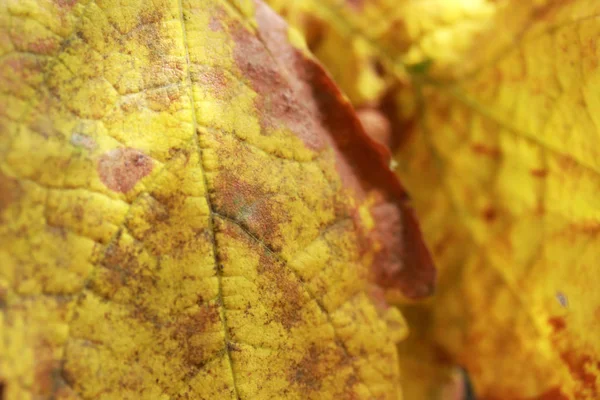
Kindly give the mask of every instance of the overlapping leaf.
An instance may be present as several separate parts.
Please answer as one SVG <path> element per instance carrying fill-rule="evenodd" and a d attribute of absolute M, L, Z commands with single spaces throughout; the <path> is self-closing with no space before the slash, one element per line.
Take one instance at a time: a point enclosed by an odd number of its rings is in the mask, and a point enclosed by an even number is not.
<path fill-rule="evenodd" d="M 415 328 L 411 338 L 401 346 L 408 395 L 417 398 L 439 398 L 451 393 L 458 362 L 466 367 L 474 379 L 479 396 L 486 399 L 597 399 L 600 395 L 600 299 L 599 294 L 600 224 L 600 156 L 597 145 L 600 138 L 598 44 L 600 6 L 593 1 L 371 1 L 353 2 L 305 0 L 302 12 L 321 17 L 321 23 L 335 30 L 342 61 L 350 43 L 365 43 L 368 62 L 382 64 L 384 86 L 392 89 L 369 96 L 351 96 L 355 104 L 375 103 L 397 129 L 396 140 L 402 143 L 397 153 L 398 172 L 406 181 L 441 271 L 439 292 L 431 305 L 407 307 L 409 322 Z M 331 53 L 321 59 L 334 71 L 346 70 Z M 361 84 L 340 78 L 343 88 L 353 94 Z M 397 38 L 403 46 L 389 45 Z"/>
<path fill-rule="evenodd" d="M 406 332 L 398 310 L 386 307 L 374 281 L 415 297 L 430 294 L 433 272 L 404 192 L 389 169 L 385 153 L 365 136 L 353 111 L 318 64 L 312 61 L 286 25 L 260 3 L 240 1 L 110 1 L 29 0 L 0 2 L 0 379 L 3 398 L 163 399 L 362 398 L 399 399 L 396 343 Z"/>
<path fill-rule="evenodd" d="M 553 398 L 594 399 L 600 395 L 600 348 L 597 338 L 600 331 L 600 298 L 594 288 L 600 281 L 596 264 L 600 253 L 598 234 L 600 205 L 594 194 L 600 189 L 597 112 L 599 103 L 595 91 L 599 84 L 597 39 L 600 24 L 594 16 L 600 10 L 597 5 L 576 3 L 550 6 L 538 14 L 516 45 L 470 78 L 444 87 L 422 86 L 420 90 L 425 107 L 417 128 L 399 152 L 401 177 L 413 177 L 409 184 L 419 209 L 425 217 L 429 239 L 445 269 L 443 288 L 435 302 L 433 331 L 436 341 L 474 374 L 480 395 L 492 398 Z"/>

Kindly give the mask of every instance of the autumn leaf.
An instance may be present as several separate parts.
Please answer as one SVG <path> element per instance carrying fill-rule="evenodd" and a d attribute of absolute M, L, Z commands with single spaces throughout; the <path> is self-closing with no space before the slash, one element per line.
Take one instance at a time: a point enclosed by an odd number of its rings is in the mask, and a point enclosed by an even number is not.
<path fill-rule="evenodd" d="M 298 35 L 261 3 L 245 1 L 111 1 L 28 0 L 0 2 L 0 398 L 9 399 L 140 399 L 401 398 L 396 344 L 407 332 L 400 312 L 384 302 L 385 291 L 400 291 L 408 298 L 427 296 L 432 292 L 434 272 L 405 193 L 389 166 L 388 152 L 368 139 L 351 107 L 319 64 L 312 59 Z"/>
<path fill-rule="evenodd" d="M 443 398 L 456 375 L 457 363 L 466 367 L 474 381 L 479 399 L 597 399 L 600 395 L 600 309 L 598 261 L 600 252 L 599 176 L 600 172 L 598 102 L 598 42 L 600 5 L 592 1 L 383 1 L 305 1 L 283 10 L 304 32 L 308 29 L 299 22 L 318 18 L 319 23 L 336 32 L 330 35 L 336 45 L 321 47 L 328 39 L 313 40 L 316 53 L 331 71 L 342 71 L 353 43 L 362 43 L 367 50 L 352 53 L 356 62 L 380 65 L 381 90 L 371 96 L 350 96 L 357 107 L 367 105 L 366 129 L 373 125 L 378 136 L 390 145 L 400 144 L 397 154 L 397 171 L 407 185 L 440 271 L 440 286 L 432 304 L 404 306 L 412 337 L 399 345 L 407 398 Z M 367 93 L 358 80 L 353 82 L 336 77 L 349 93 Z M 381 117 L 387 116 L 387 133 L 382 135 Z"/>
<path fill-rule="evenodd" d="M 595 16 L 600 8 L 587 2 L 556 2 L 533 10 L 528 25 L 509 49 L 498 48 L 490 63 L 484 63 L 464 79 L 442 85 L 419 84 L 423 111 L 415 130 L 398 153 L 400 176 L 405 177 L 425 226 L 427 237 L 444 271 L 430 332 L 443 349 L 472 372 L 481 398 L 548 399 L 596 399 L 600 394 L 600 343 L 597 339 L 600 328 L 600 297 L 594 288 L 600 281 L 597 269 L 599 212 L 595 194 L 600 187 L 597 141 L 598 131 L 595 116 L 598 106 L 595 92 L 598 82 L 596 40 L 600 26 Z M 505 20 L 500 13 L 494 29 L 499 30 Z"/>

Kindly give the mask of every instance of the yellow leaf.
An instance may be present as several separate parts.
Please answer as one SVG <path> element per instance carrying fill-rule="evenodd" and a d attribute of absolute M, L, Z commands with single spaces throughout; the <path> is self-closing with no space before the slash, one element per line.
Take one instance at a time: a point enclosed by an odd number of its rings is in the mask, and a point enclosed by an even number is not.
<path fill-rule="evenodd" d="M 600 394 L 600 301 L 598 263 L 600 252 L 600 205 L 597 194 L 600 189 L 600 155 L 597 144 L 600 137 L 598 89 L 600 85 L 597 40 L 600 24 L 595 16 L 600 7 L 589 1 L 549 3 L 537 10 L 512 47 L 505 49 L 491 41 L 491 59 L 464 79 L 444 84 L 418 84 L 416 89 L 424 106 L 418 122 L 397 154 L 399 176 L 404 177 L 424 226 L 425 234 L 440 268 L 440 287 L 430 314 L 426 333 L 457 362 L 467 367 L 473 377 L 479 396 L 492 399 L 597 399 Z M 499 15 L 492 30 L 500 35 L 509 20 Z"/>
<path fill-rule="evenodd" d="M 285 24 L 261 3 L 248 1 L 119 0 L 12 0 L 0 2 L 0 381 L 0 397 L 8 399 L 274 399 L 401 398 L 396 344 L 407 332 L 399 310 L 387 307 L 375 282 L 414 297 L 429 295 L 434 272 L 403 190 L 389 167 L 385 152 L 366 137 L 350 105 Z"/>

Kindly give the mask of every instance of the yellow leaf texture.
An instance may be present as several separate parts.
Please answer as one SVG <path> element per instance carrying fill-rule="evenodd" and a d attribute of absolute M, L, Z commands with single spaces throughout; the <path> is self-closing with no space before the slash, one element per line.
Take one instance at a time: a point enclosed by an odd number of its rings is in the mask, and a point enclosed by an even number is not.
<path fill-rule="evenodd" d="M 398 153 L 400 175 L 406 179 L 425 227 L 426 235 L 443 269 L 440 288 L 429 329 L 438 344 L 472 372 L 480 395 L 485 398 L 599 399 L 600 393 L 600 310 L 600 271 L 597 264 L 600 259 L 600 153 L 597 144 L 600 138 L 599 53 L 596 41 L 600 32 L 599 5 L 591 2 L 556 3 L 540 11 L 516 44 L 468 78 L 439 87 L 425 84 L 418 88 L 424 112 Z M 509 23 L 503 18 L 494 29 Z"/>
<path fill-rule="evenodd" d="M 329 78 L 304 50 L 302 40 L 262 3 L 248 1 L 192 0 L 0 0 L 0 389 L 5 399 L 401 399 L 396 343 L 407 333 L 400 311 L 386 306 L 381 288 L 416 298 L 431 294 L 434 273 L 405 194 L 389 167 L 384 151 L 368 139 L 352 109 Z"/>
<path fill-rule="evenodd" d="M 350 96 L 356 105 L 376 105 L 379 121 L 370 114 L 364 127 L 382 130 L 381 114 L 389 117 L 386 129 L 395 130 L 397 171 L 407 185 L 440 272 L 439 290 L 431 303 L 404 307 L 412 336 L 400 345 L 406 398 L 421 399 L 450 398 L 458 364 L 465 366 L 474 382 L 478 399 L 600 399 L 600 246 L 600 69 L 600 4 L 595 1 L 524 1 L 516 0 L 494 1 L 307 1 L 302 6 L 284 10 L 305 32 L 313 16 L 334 33 L 325 56 L 318 51 L 328 38 L 312 39 L 317 54 L 334 73 L 355 68 L 338 63 L 332 51 L 338 51 L 345 62 L 353 43 L 362 43 L 366 49 L 361 55 L 352 51 L 355 62 L 381 65 L 379 82 L 384 89 L 370 92 L 364 83 L 338 77 L 343 89 L 363 96 Z"/>

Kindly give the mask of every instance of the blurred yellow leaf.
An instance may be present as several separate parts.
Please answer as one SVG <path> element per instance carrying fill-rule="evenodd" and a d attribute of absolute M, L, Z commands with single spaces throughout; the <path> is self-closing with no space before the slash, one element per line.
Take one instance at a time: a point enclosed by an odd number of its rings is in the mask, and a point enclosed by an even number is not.
<path fill-rule="evenodd" d="M 419 121 L 398 152 L 399 174 L 406 180 L 423 223 L 427 238 L 443 271 L 429 333 L 456 361 L 466 366 L 473 376 L 479 393 L 483 398 L 516 399 L 542 398 L 597 399 L 600 394 L 600 299 L 600 274 L 597 267 L 600 254 L 600 204 L 596 196 L 600 189 L 599 106 L 600 75 L 596 40 L 600 32 L 600 22 L 594 16 L 600 5 L 558 4 L 541 12 L 513 46 L 470 77 L 444 85 L 421 84 L 416 89 L 423 105 Z"/>
<path fill-rule="evenodd" d="M 387 153 L 368 139 L 348 102 L 283 21 L 258 1 L 107 0 L 9 0 L 0 2 L 0 395 L 5 399 L 390 399 L 401 398 L 396 344 L 407 332 L 399 310 L 387 307 L 377 283 L 413 298 L 430 294 L 434 273 L 406 196 L 388 165 Z"/>
<path fill-rule="evenodd" d="M 396 153 L 397 171 L 407 185 L 440 271 L 439 290 L 431 304 L 404 306 L 412 333 L 408 341 L 399 344 L 407 398 L 444 398 L 455 373 L 455 364 L 465 365 L 473 379 L 480 399 L 599 399 L 600 395 L 600 205 L 600 73 L 598 69 L 600 52 L 600 3 L 588 0 L 560 1 L 507 0 L 495 1 L 368 1 L 303 0 L 305 13 L 321 16 L 321 24 L 335 31 L 336 42 L 321 53 L 315 41 L 316 52 L 358 106 L 368 104 L 388 116 L 400 146 Z M 386 67 L 380 77 L 386 88 L 370 93 L 360 80 L 344 76 L 352 43 L 366 43 L 365 58 L 352 53 L 357 60 Z M 363 119 L 368 130 L 374 118 Z"/>

